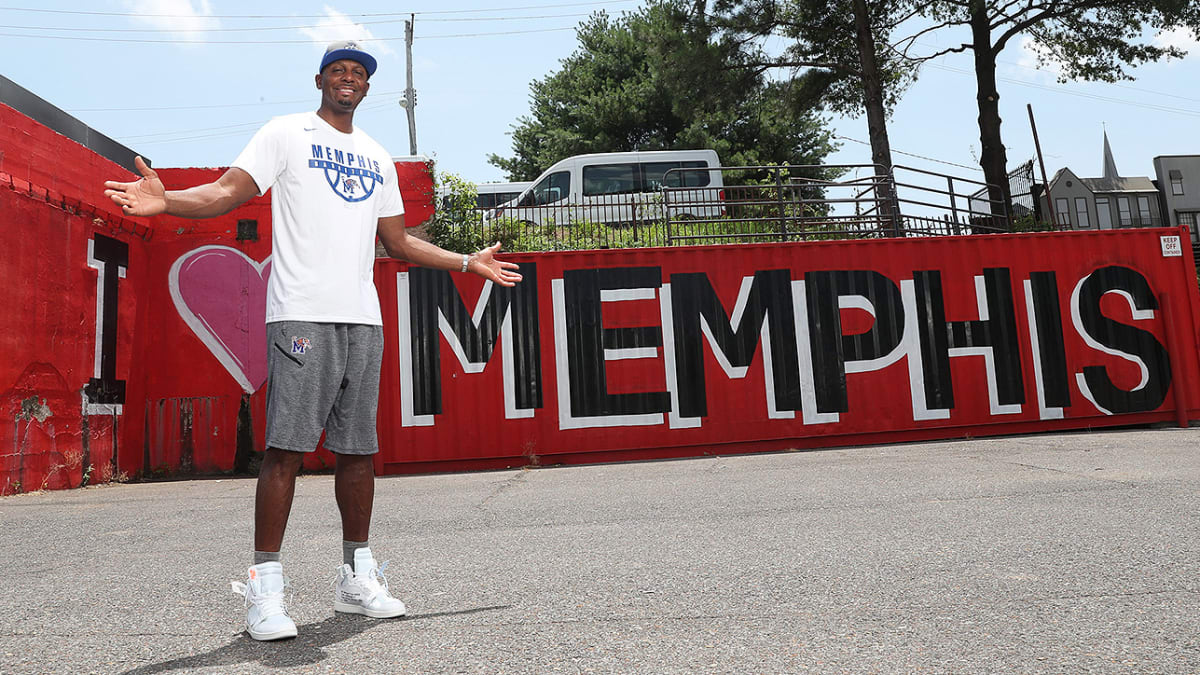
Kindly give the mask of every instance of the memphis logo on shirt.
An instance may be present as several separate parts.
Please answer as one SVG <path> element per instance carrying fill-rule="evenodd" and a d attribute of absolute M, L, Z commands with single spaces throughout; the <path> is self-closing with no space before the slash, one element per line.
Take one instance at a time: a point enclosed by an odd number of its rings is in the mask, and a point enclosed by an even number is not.
<path fill-rule="evenodd" d="M 337 195 L 347 202 L 359 202 L 371 197 L 376 187 L 383 182 L 379 162 L 367 156 L 335 149 L 323 145 L 311 144 L 313 158 L 309 160 L 308 167 L 323 170 L 326 182 Z"/>

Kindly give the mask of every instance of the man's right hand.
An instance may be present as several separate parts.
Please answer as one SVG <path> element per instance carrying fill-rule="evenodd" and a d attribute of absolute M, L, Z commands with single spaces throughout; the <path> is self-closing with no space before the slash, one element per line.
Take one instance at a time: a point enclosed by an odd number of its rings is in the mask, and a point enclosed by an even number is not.
<path fill-rule="evenodd" d="M 144 177 L 136 181 L 125 183 L 113 181 L 105 181 L 105 194 L 128 215 L 137 216 L 153 216 L 166 212 L 165 187 L 154 170 L 150 168 L 140 156 L 134 158 L 136 168 Z"/>

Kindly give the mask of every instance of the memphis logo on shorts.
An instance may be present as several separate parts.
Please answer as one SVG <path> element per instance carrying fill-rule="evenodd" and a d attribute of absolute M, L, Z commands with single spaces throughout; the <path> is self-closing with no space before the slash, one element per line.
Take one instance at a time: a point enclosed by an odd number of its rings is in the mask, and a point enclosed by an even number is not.
<path fill-rule="evenodd" d="M 291 352 L 294 354 L 305 354 L 311 345 L 309 338 L 299 337 L 292 337 L 292 345 Z"/>
<path fill-rule="evenodd" d="M 309 160 L 308 167 L 323 171 L 326 182 L 337 195 L 347 202 L 360 202 L 370 197 L 376 188 L 382 181 L 379 162 L 367 156 L 352 153 L 317 144 L 311 144 L 313 158 Z"/>

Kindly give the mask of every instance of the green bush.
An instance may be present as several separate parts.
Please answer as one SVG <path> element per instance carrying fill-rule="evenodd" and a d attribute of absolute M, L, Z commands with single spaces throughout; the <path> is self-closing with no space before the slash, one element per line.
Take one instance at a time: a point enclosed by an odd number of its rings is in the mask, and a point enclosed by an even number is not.
<path fill-rule="evenodd" d="M 1047 222 L 1039 220 L 1032 214 L 1027 214 L 1013 218 L 1012 225 L 1012 232 L 1031 232 L 1054 231 L 1056 228 L 1051 224 Z"/>
<path fill-rule="evenodd" d="M 518 252 L 580 250 L 584 249 L 660 247 L 669 245 L 668 226 L 673 237 L 686 244 L 747 243 L 802 239 L 845 239 L 862 237 L 864 233 L 844 231 L 851 225 L 827 218 L 828 206 L 815 200 L 824 193 L 822 186 L 792 182 L 790 173 L 784 172 L 782 190 L 777 184 L 772 171 L 760 176 L 744 176 L 741 186 L 726 187 L 728 191 L 741 190 L 755 202 L 732 207 L 726 217 L 710 220 L 678 220 L 668 223 L 661 195 L 639 206 L 635 222 L 617 225 L 590 221 L 552 222 L 538 225 L 504 216 L 487 220 L 484 212 L 476 207 L 476 187 L 455 174 L 436 173 L 436 210 L 427 227 L 432 242 L 445 249 L 460 252 L 473 252 L 499 241 L 505 251 Z M 787 230 L 786 236 L 780 236 L 780 215 Z"/>

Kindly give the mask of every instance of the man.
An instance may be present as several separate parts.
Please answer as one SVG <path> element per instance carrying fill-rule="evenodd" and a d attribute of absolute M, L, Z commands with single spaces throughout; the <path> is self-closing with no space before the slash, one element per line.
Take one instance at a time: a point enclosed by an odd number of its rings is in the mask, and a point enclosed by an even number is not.
<path fill-rule="evenodd" d="M 335 494 L 343 529 L 343 564 L 338 571 L 334 609 L 381 619 L 405 614 L 404 603 L 393 597 L 369 547 L 368 535 L 374 495 L 373 454 L 379 451 L 375 426 L 383 338 L 381 313 L 372 275 L 376 234 L 390 255 L 426 267 L 475 273 L 495 283 L 510 286 L 521 280 L 515 264 L 496 260 L 499 243 L 471 255 L 455 254 L 407 235 L 395 168 L 386 150 L 353 125 L 354 111 L 366 94 L 377 61 L 353 41 L 330 44 L 314 79 L 322 97 L 317 111 L 274 118 L 258 132 L 228 170 L 216 182 L 170 192 L 139 156 L 134 162 L 144 178 L 132 183 L 106 182 L 106 194 L 129 215 L 150 216 L 162 214 L 205 219 L 226 213 L 272 188 L 273 262 L 267 297 L 268 368 L 266 454 L 258 478 L 255 506 L 254 560 L 246 584 L 232 584 L 247 603 L 247 631 L 257 641 L 294 637 L 298 631 L 286 611 L 280 549 L 304 453 L 314 451 L 323 430 L 326 435 L 325 447 L 336 453 Z"/>

